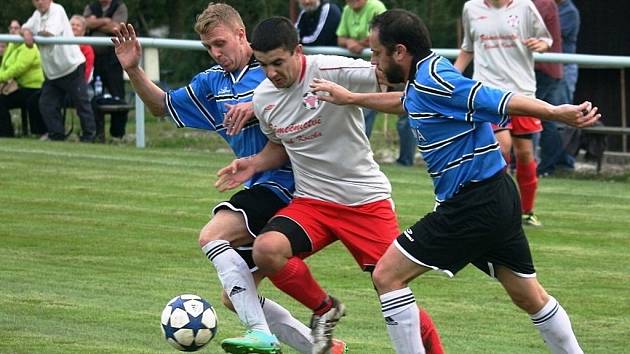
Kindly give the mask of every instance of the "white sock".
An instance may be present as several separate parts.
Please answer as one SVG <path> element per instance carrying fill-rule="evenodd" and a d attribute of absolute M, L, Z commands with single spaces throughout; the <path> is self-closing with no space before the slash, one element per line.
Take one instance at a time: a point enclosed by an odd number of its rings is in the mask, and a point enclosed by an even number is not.
<path fill-rule="evenodd" d="M 530 316 L 534 325 L 539 331 L 549 349 L 555 354 L 582 354 L 583 352 L 578 343 L 572 328 L 570 320 L 566 312 L 554 297 L 550 297 L 548 303 L 537 313 Z"/>
<path fill-rule="evenodd" d="M 230 246 L 228 241 L 222 240 L 209 241 L 201 250 L 213 264 L 225 291 L 228 295 L 240 320 L 248 329 L 260 331 L 271 334 L 258 299 L 256 286 L 248 266 L 241 256 Z"/>
<path fill-rule="evenodd" d="M 425 354 L 425 349 L 422 343 L 420 332 L 420 321 L 419 310 L 415 302 L 414 296 L 409 287 L 396 290 L 380 295 L 381 309 L 387 325 L 388 333 L 396 351 L 399 354 Z"/>
<path fill-rule="evenodd" d="M 313 343 L 311 333 L 311 329 L 301 322 L 294 318 L 288 310 L 271 300 L 260 296 L 260 302 L 269 326 L 273 334 L 283 343 L 288 345 L 297 351 L 304 354 L 310 354 L 312 351 Z"/>

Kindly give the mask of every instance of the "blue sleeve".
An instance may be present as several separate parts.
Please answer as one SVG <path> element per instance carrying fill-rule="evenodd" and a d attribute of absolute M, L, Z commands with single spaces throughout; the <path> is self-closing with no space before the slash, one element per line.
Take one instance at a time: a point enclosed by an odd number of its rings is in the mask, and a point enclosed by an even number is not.
<path fill-rule="evenodd" d="M 208 73 L 200 73 L 194 77 L 190 84 L 184 87 L 174 90 L 169 91 L 166 96 L 166 106 L 170 117 L 174 122 L 178 128 L 187 127 L 215 131 L 216 129 L 216 122 L 221 115 L 209 84 L 210 82 Z"/>
<path fill-rule="evenodd" d="M 484 85 L 480 82 L 465 77 L 450 65 L 432 65 L 425 71 L 418 71 L 415 80 L 410 83 L 408 93 L 418 104 L 411 107 L 420 111 L 412 113 L 420 113 L 428 115 L 438 115 L 456 120 L 471 122 L 488 122 L 500 125 L 506 124 L 509 120 L 507 113 L 507 106 L 512 93 Z"/>

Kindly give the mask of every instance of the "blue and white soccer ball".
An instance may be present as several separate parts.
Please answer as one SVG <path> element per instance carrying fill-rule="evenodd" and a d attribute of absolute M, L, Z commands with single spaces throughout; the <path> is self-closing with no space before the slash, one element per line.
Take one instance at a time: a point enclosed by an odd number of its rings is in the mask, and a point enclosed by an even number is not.
<path fill-rule="evenodd" d="M 161 319 L 161 328 L 166 340 L 175 348 L 182 351 L 197 351 L 213 339 L 217 331 L 217 318 L 216 313 L 212 305 L 202 298 L 198 296 L 189 294 L 185 294 L 176 297 L 169 301 L 162 312 Z"/>

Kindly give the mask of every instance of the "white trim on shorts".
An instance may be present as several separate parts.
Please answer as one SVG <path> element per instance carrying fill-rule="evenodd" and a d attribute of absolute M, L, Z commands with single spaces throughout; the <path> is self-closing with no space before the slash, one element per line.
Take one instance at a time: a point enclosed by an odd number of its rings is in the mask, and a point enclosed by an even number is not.
<path fill-rule="evenodd" d="M 441 269 L 438 267 L 429 265 L 422 262 L 414 257 L 409 253 L 399 244 L 397 240 L 394 240 L 394 244 L 398 250 L 410 260 L 415 263 L 421 266 L 422 266 L 438 271 L 440 271 L 446 274 L 446 275 L 451 278 L 455 276 L 454 275 L 451 271 L 445 269 Z"/>
<path fill-rule="evenodd" d="M 212 210 L 211 214 L 216 216 L 217 208 L 222 207 L 226 207 L 231 210 L 235 212 L 240 212 L 243 216 L 245 220 L 245 225 L 248 232 L 255 240 L 256 236 L 249 227 L 247 215 L 243 209 L 237 208 L 228 201 L 224 201 L 216 205 Z M 250 246 L 240 246 L 235 249 L 248 251 L 254 248 Z M 249 268 L 251 273 L 255 272 L 260 268 L 257 266 L 252 267 L 254 268 Z"/>
<path fill-rule="evenodd" d="M 226 207 L 231 210 L 235 212 L 240 212 L 243 216 L 245 220 L 245 225 L 249 234 L 255 239 L 257 235 L 251 231 L 250 227 L 249 229 L 248 218 L 246 212 L 242 209 L 238 208 L 233 205 L 228 201 L 224 201 L 216 205 L 212 210 L 212 216 L 216 215 L 217 209 L 220 207 Z"/>

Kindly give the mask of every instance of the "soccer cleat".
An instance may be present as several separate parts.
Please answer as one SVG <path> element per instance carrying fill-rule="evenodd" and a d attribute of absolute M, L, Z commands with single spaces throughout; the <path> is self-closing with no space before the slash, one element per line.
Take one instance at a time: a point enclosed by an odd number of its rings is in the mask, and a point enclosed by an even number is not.
<path fill-rule="evenodd" d="M 341 340 L 332 338 L 332 347 L 328 353 L 329 354 L 344 354 L 348 352 L 348 348 L 346 343 Z"/>
<path fill-rule="evenodd" d="M 333 349 L 333 342 L 332 337 L 333 331 L 339 319 L 345 315 L 345 305 L 338 301 L 337 299 L 330 297 L 334 305 L 329 310 L 321 316 L 313 314 L 311 321 L 311 333 L 314 342 L 312 352 L 312 354 L 326 354 L 329 350 Z"/>
<path fill-rule="evenodd" d="M 528 226 L 540 227 L 544 225 L 542 224 L 534 213 L 528 213 L 522 215 L 522 221 L 523 225 Z"/>
<path fill-rule="evenodd" d="M 222 341 L 221 346 L 226 353 L 241 354 L 255 353 L 264 354 L 281 354 L 281 350 L 277 338 L 273 335 L 272 335 L 259 331 L 248 330 L 243 337 L 229 338 Z"/>

